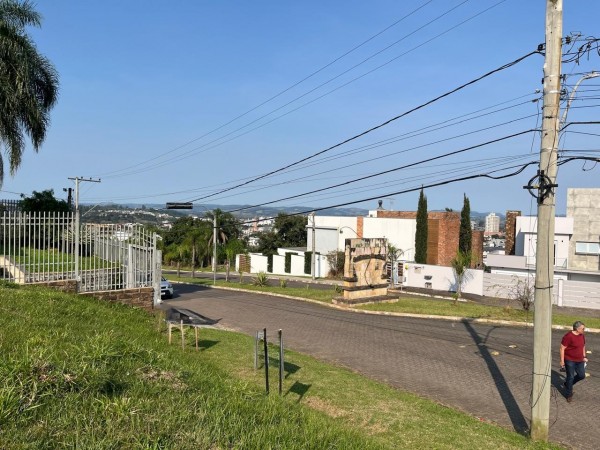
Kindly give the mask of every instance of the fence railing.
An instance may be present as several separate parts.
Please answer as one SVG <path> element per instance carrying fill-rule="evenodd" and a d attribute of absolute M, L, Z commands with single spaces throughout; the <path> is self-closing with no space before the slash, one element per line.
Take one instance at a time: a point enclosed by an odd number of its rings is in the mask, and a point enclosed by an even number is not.
<path fill-rule="evenodd" d="M 160 262 L 157 262 L 156 235 L 147 231 L 140 225 L 126 225 L 84 224 L 80 226 L 79 233 L 75 232 L 75 213 L 34 213 L 4 212 L 0 218 L 0 278 L 21 284 L 65 280 L 77 280 L 78 292 L 89 292 L 155 286 L 159 286 L 160 274 Z M 80 242 L 75 242 L 78 235 Z"/>

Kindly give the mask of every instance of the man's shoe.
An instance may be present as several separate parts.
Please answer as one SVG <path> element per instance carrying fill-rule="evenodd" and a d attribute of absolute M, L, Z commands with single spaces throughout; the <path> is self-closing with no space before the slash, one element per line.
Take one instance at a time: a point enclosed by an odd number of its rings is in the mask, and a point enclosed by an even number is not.
<path fill-rule="evenodd" d="M 566 399 L 568 403 L 571 403 L 573 399 L 573 394 L 572 394 L 568 396 L 567 395 Z"/>

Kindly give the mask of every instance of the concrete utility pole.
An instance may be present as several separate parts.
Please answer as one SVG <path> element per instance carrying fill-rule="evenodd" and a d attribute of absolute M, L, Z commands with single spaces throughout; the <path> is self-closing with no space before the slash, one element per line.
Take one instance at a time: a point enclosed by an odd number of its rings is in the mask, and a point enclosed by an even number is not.
<path fill-rule="evenodd" d="M 563 0 L 547 0 L 546 9 L 546 36 L 543 90 L 543 117 L 539 171 L 536 264 L 534 327 L 534 356 L 532 393 L 531 436 L 533 440 L 547 441 L 549 430 L 549 410 L 550 404 L 552 355 L 551 350 L 552 294 L 554 274 L 554 246 L 555 202 L 554 191 L 557 169 L 557 155 L 560 107 L 562 40 Z"/>
<path fill-rule="evenodd" d="M 309 215 L 312 217 L 312 242 L 311 263 L 311 268 L 312 280 L 315 280 L 316 277 L 315 272 L 316 267 L 315 260 L 316 262 L 315 243 L 315 212 L 313 212 Z"/>
<path fill-rule="evenodd" d="M 70 176 L 68 179 L 75 181 L 75 244 L 74 267 L 74 271 L 75 277 L 77 284 L 77 291 L 79 291 L 80 273 L 79 269 L 80 239 L 80 223 L 79 200 L 79 184 L 81 181 L 88 182 L 101 182 L 100 179 L 95 180 L 91 178 L 76 177 L 72 178 Z"/>

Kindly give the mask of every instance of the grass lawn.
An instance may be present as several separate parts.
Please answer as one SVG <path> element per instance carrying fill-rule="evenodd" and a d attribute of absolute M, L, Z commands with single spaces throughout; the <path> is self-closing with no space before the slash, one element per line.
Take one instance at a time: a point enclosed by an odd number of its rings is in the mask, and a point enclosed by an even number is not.
<path fill-rule="evenodd" d="M 253 369 L 253 339 L 245 335 L 213 329 L 201 329 L 201 352 L 194 351 L 190 332 L 185 352 L 179 345 L 168 346 L 161 319 L 143 311 L 37 287 L 3 285 L 0 290 L 0 440 L 3 448 L 134 448 L 139 449 L 310 448 L 321 449 L 418 448 L 456 449 L 461 448 L 559 448 L 551 445 L 531 442 L 525 437 L 410 394 L 401 392 L 352 372 L 291 351 L 286 352 L 284 396 L 277 396 L 277 350 L 271 347 L 271 396 L 264 395 L 263 371 Z"/>
<path fill-rule="evenodd" d="M 533 322 L 533 313 L 517 309 L 483 305 L 473 302 L 458 302 L 455 306 L 453 301 L 449 300 L 422 298 L 402 297 L 396 302 L 364 305 L 357 308 L 372 311 L 379 311 L 446 316 L 457 316 L 471 318 L 480 318 L 521 322 Z M 554 325 L 562 325 L 570 327 L 576 320 L 583 320 L 588 328 L 600 328 L 600 319 L 591 317 L 566 315 L 554 312 L 552 317 Z"/>
<path fill-rule="evenodd" d="M 227 282 L 223 280 L 216 280 L 216 286 L 238 289 L 242 289 L 257 292 L 285 295 L 313 300 L 331 304 L 333 297 L 341 295 L 341 293 L 337 293 L 334 286 L 328 289 L 313 289 L 308 287 L 281 287 L 278 280 L 271 279 L 268 286 L 257 286 L 248 282 L 239 283 L 237 275 L 232 275 L 231 281 Z M 206 286 L 213 286 L 213 280 L 206 278 L 195 278 L 183 276 L 179 277 L 173 274 L 169 274 L 168 279 L 172 282 L 183 282 Z"/>

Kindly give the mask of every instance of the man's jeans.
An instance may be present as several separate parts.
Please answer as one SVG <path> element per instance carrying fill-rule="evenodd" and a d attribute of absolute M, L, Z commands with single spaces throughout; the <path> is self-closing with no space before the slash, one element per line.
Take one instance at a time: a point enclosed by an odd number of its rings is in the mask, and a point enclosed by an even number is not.
<path fill-rule="evenodd" d="M 568 360 L 565 360 L 566 375 L 565 386 L 565 395 L 568 397 L 572 395 L 573 391 L 573 386 L 578 382 L 585 379 L 585 362 L 576 362 Z"/>

